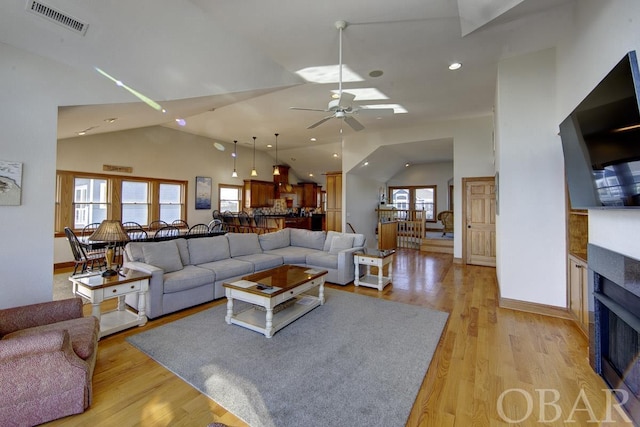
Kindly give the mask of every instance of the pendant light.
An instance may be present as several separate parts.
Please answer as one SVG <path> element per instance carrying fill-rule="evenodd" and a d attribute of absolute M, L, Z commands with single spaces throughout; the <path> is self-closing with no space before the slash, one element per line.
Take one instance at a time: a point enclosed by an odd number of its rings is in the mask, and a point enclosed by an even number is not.
<path fill-rule="evenodd" d="M 258 176 L 257 171 L 255 167 L 255 158 L 256 142 L 256 138 L 254 135 L 253 140 L 253 166 L 251 171 L 250 176 L 254 177 Z"/>
<path fill-rule="evenodd" d="M 238 176 L 236 169 L 237 148 L 237 140 L 234 140 L 234 151 L 232 157 L 233 155 L 234 164 L 234 168 L 231 176 L 233 177 L 231 178 L 237 178 Z"/>
<path fill-rule="evenodd" d="M 275 176 L 279 176 L 280 174 L 278 163 L 278 133 L 275 133 L 275 150 L 276 154 L 275 159 L 276 159 L 276 163 L 273 170 L 273 175 Z"/>

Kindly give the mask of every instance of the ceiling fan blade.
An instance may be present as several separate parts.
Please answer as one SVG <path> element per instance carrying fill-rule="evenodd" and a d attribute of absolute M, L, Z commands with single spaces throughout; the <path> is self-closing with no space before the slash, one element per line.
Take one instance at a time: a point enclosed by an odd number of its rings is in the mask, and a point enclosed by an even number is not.
<path fill-rule="evenodd" d="M 344 116 L 344 121 L 355 131 L 359 131 L 364 129 L 364 126 L 352 116 L 346 116 L 345 118 Z"/>
<path fill-rule="evenodd" d="M 346 107 L 351 106 L 356 96 L 348 92 L 341 92 L 339 96 L 339 105 L 342 107 Z"/>
<path fill-rule="evenodd" d="M 313 124 L 306 128 L 308 129 L 312 129 L 320 125 L 334 117 L 333 115 L 330 115 Z"/>
<path fill-rule="evenodd" d="M 326 112 L 329 110 L 319 109 L 305 108 L 293 107 L 289 107 L 290 110 L 296 110 L 309 111 L 313 111 Z"/>
<path fill-rule="evenodd" d="M 375 116 L 381 117 L 379 116 L 389 116 L 394 114 L 394 108 L 358 108 L 353 110 L 353 114 L 354 113 L 362 115 Z"/>

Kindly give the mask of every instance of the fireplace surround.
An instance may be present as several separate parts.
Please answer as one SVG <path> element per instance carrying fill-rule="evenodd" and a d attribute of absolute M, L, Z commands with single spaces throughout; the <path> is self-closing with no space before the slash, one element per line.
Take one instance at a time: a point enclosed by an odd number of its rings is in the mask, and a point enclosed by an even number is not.
<path fill-rule="evenodd" d="M 612 388 L 625 390 L 628 398 L 622 405 L 636 425 L 640 425 L 640 361 L 638 357 L 640 353 L 640 261 L 595 245 L 588 244 L 589 290 L 593 296 L 590 300 L 589 311 L 593 313 L 594 322 L 590 324 L 590 362 L 592 367 L 606 382 Z"/>

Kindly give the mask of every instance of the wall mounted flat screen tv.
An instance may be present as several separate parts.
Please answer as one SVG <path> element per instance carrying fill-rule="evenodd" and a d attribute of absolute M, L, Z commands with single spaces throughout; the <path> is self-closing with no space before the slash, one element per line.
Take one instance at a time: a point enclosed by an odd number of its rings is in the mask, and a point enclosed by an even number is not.
<path fill-rule="evenodd" d="M 560 125 L 560 133 L 564 155 L 565 170 L 571 207 L 575 209 L 614 208 L 640 208 L 640 75 L 636 53 L 632 50 L 621 60 Z"/>

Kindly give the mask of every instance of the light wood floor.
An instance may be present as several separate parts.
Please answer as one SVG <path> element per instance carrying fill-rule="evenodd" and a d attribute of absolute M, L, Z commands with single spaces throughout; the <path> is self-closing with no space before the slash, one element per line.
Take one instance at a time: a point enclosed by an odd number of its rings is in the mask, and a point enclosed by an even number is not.
<path fill-rule="evenodd" d="M 599 425 L 609 410 L 616 425 L 625 425 L 616 410 L 607 404 L 606 384 L 592 371 L 588 363 L 587 340 L 571 321 L 497 308 L 497 287 L 494 268 L 452 264 L 452 255 L 399 250 L 394 263 L 393 283 L 382 292 L 370 288 L 329 286 L 346 291 L 450 312 L 447 325 L 409 417 L 407 426 L 508 426 L 508 420 L 522 420 L 517 425 L 564 425 L 564 421 L 577 421 L 573 425 Z M 151 321 L 144 327 L 126 331 L 101 339 L 93 383 L 94 402 L 85 413 L 46 424 L 50 426 L 205 426 L 214 420 L 233 426 L 245 426 L 243 422 L 126 342 L 125 337 L 172 321 L 225 302 L 221 300 Z"/>

